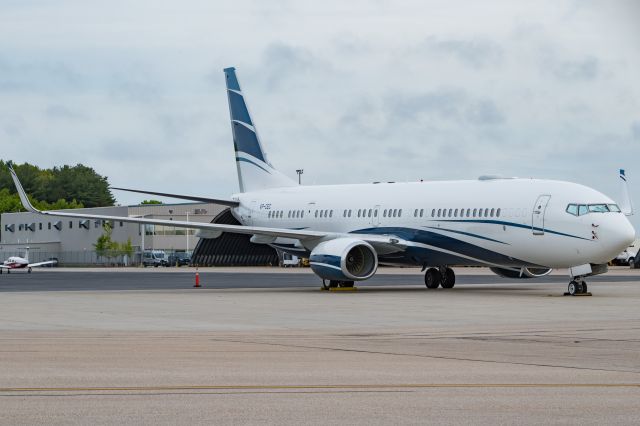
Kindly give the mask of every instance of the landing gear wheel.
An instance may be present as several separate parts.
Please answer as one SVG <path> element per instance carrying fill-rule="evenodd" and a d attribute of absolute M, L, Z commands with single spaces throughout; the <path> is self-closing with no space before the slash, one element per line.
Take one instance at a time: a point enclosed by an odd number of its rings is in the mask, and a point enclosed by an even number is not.
<path fill-rule="evenodd" d="M 587 283 L 583 281 L 582 284 L 582 293 L 585 294 L 588 292 Z"/>
<path fill-rule="evenodd" d="M 340 281 L 340 287 L 347 288 L 353 288 L 354 286 L 354 281 Z"/>
<path fill-rule="evenodd" d="M 454 287 L 455 283 L 455 274 L 453 270 L 451 268 L 447 267 L 445 270 L 441 284 L 443 289 L 444 288 L 449 289 Z"/>
<path fill-rule="evenodd" d="M 442 281 L 442 275 L 438 269 L 434 268 L 429 268 L 425 274 L 425 284 L 427 288 L 432 289 L 437 289 L 440 285 Z"/>
<path fill-rule="evenodd" d="M 32 268 L 29 267 L 27 272 L 30 274 L 32 272 Z"/>
<path fill-rule="evenodd" d="M 329 288 L 335 288 L 339 287 L 340 283 L 340 281 L 334 280 L 330 280 L 329 283 Z"/>
<path fill-rule="evenodd" d="M 574 296 L 575 294 L 580 292 L 579 290 L 579 286 L 581 291 L 581 287 L 580 284 L 576 281 L 571 281 L 568 286 L 568 290 L 569 295 Z"/>

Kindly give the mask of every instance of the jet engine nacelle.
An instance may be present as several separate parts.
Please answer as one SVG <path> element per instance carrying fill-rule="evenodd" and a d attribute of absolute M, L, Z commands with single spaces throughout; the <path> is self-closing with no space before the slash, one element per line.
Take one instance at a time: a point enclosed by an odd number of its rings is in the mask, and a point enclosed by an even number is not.
<path fill-rule="evenodd" d="M 339 238 L 319 243 L 312 251 L 309 258 L 311 268 L 315 274 L 324 279 L 330 280 L 347 281 L 356 281 L 365 280 L 371 277 L 377 271 L 378 263 L 377 253 L 373 247 L 365 241 L 354 238 Z"/>
<path fill-rule="evenodd" d="M 502 277 L 507 278 L 515 278 L 519 279 L 536 278 L 544 276 L 549 274 L 553 270 L 549 268 L 521 268 L 520 270 L 502 269 L 504 268 L 491 267 L 490 270 L 496 274 Z"/>

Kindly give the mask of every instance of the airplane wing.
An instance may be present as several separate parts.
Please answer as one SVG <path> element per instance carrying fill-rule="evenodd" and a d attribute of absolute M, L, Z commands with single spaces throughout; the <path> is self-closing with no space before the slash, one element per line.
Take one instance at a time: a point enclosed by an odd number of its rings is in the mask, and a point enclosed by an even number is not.
<path fill-rule="evenodd" d="M 12 269 L 9 266 L 2 264 L 0 264 L 0 269 Z"/>
<path fill-rule="evenodd" d="M 233 207 L 237 207 L 239 204 L 239 202 L 231 200 L 209 198 L 177 194 L 165 193 L 132 189 L 122 188 L 116 187 L 112 187 L 112 189 L 131 192 L 154 195 L 165 197 L 181 199 L 201 202 L 218 204 Z"/>
<path fill-rule="evenodd" d="M 32 267 L 36 267 L 48 265 L 53 264 L 57 264 L 57 261 L 53 260 L 49 261 L 48 261 L 33 263 L 31 263 L 27 265 L 28 268 Z"/>
<path fill-rule="evenodd" d="M 370 243 L 381 253 L 389 253 L 403 250 L 406 246 L 403 240 L 395 236 L 335 233 L 302 229 L 291 229 L 208 223 L 190 222 L 170 220 L 139 218 L 123 216 L 95 215 L 70 211 L 40 211 L 31 204 L 13 168 L 8 166 L 22 203 L 25 209 L 31 212 L 51 216 L 116 221 L 132 223 L 162 225 L 203 230 L 208 238 L 215 238 L 225 232 L 259 236 L 262 242 L 270 243 L 278 237 L 302 240 L 326 240 L 348 236 L 359 238 Z"/>

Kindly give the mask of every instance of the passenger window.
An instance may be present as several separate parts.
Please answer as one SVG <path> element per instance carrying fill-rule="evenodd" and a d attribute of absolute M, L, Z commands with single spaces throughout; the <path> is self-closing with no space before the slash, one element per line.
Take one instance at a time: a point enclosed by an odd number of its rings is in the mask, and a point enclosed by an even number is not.
<path fill-rule="evenodd" d="M 499 207 L 496 212 L 496 217 L 500 217 L 501 211 L 501 210 Z"/>
<path fill-rule="evenodd" d="M 458 209 L 455 209 L 454 212 L 454 217 L 457 217 L 458 215 Z"/>
<path fill-rule="evenodd" d="M 452 213 L 452 209 L 449 209 L 448 212 L 448 217 L 451 217 L 453 212 Z"/>
<path fill-rule="evenodd" d="M 401 217 L 402 215 L 402 209 L 399 209 L 398 212 L 398 217 Z"/>
<path fill-rule="evenodd" d="M 471 210 L 472 209 L 468 208 L 466 213 L 466 217 L 470 217 L 471 211 Z"/>
<path fill-rule="evenodd" d="M 490 216 L 492 217 L 494 216 L 494 212 L 495 212 L 494 208 L 491 208 L 490 212 Z"/>
<path fill-rule="evenodd" d="M 477 215 L 477 210 L 475 207 L 473 210 L 473 217 L 476 217 Z"/>
<path fill-rule="evenodd" d="M 420 217 L 423 217 L 424 209 L 420 209 Z"/>
<path fill-rule="evenodd" d="M 577 216 L 578 216 L 578 206 L 575 204 L 569 204 L 566 209 L 566 212 L 572 215 Z"/>
<path fill-rule="evenodd" d="M 438 209 L 437 216 L 437 217 L 441 217 L 441 209 Z"/>
<path fill-rule="evenodd" d="M 417 217 L 418 213 L 418 209 L 415 209 L 414 212 L 414 217 Z"/>
<path fill-rule="evenodd" d="M 330 210 L 329 215 L 330 218 L 332 218 L 333 210 Z"/>
<path fill-rule="evenodd" d="M 318 215 L 318 210 L 315 210 L 315 216 L 317 219 Z"/>
<path fill-rule="evenodd" d="M 370 208 L 368 211 L 368 217 L 371 217 L 372 215 L 372 211 Z"/>
<path fill-rule="evenodd" d="M 374 211 L 374 217 L 378 217 L 378 209 L 377 209 L 375 210 Z"/>

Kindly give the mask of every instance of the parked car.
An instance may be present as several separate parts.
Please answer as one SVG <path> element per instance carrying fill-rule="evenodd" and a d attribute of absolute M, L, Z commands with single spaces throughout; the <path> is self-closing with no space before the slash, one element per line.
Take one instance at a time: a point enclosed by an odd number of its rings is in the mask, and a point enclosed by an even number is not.
<path fill-rule="evenodd" d="M 168 256 L 168 262 L 169 266 L 186 266 L 190 265 L 191 260 L 191 256 L 189 253 L 183 252 L 177 252 Z"/>
<path fill-rule="evenodd" d="M 156 250 L 151 251 L 144 251 L 143 256 L 142 263 L 144 267 L 151 266 L 155 267 L 162 266 L 168 266 L 169 264 L 167 257 L 164 251 Z"/>
<path fill-rule="evenodd" d="M 626 249 L 616 257 L 613 261 L 614 264 L 621 265 L 628 265 L 632 268 L 636 267 L 635 266 L 636 260 L 638 252 L 634 245 L 632 245 Z"/>

